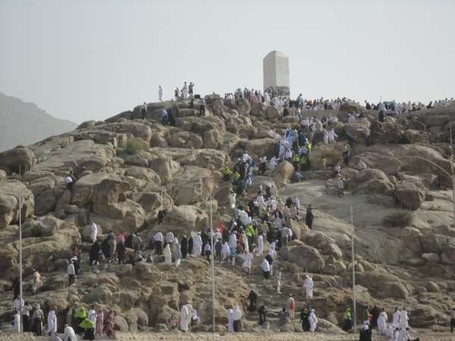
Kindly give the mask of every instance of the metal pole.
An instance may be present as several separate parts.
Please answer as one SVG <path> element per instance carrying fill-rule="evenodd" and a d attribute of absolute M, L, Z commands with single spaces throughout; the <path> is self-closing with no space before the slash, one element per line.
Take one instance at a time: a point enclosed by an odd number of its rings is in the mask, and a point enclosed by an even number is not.
<path fill-rule="evenodd" d="M 354 236 L 354 232 L 353 230 L 352 237 L 352 264 L 353 262 L 352 271 L 352 281 L 353 301 L 353 310 L 354 326 L 354 330 L 358 329 L 357 328 L 357 321 L 356 300 L 356 291 L 355 287 L 356 283 L 355 272 L 355 251 L 354 244 L 355 246 Z M 351 223 L 354 230 L 353 217 L 353 209 L 352 204 L 350 208 L 351 214 Z"/>
<path fill-rule="evenodd" d="M 19 197 L 19 273 L 20 293 L 19 291 L 20 299 L 20 304 L 19 321 L 20 331 L 22 334 L 23 330 L 23 320 L 22 316 L 23 308 L 22 304 L 23 296 L 23 269 L 22 248 L 22 194 L 20 194 Z"/>
<path fill-rule="evenodd" d="M 352 239 L 351 247 L 352 267 L 352 280 L 353 302 L 353 310 L 354 330 L 358 329 L 357 328 L 357 320 L 356 299 L 356 292 L 355 287 L 356 283 L 355 276 L 355 241 L 354 237 L 355 231 L 353 211 L 353 200 L 352 187 L 352 183 L 351 179 L 349 183 L 350 185 L 350 197 L 351 201 L 350 206 L 350 216 L 352 228 L 353 229 L 351 237 Z"/>
<path fill-rule="evenodd" d="M 451 164 L 451 169 L 452 187 L 452 191 L 453 211 L 453 215 L 454 213 L 453 219 L 454 227 L 455 225 L 455 181 L 453 163 L 453 148 L 452 129 L 452 121 L 450 121 L 450 148 L 451 154 L 450 158 Z"/>
<path fill-rule="evenodd" d="M 211 234 L 210 238 L 211 242 L 211 267 L 212 271 L 211 275 L 212 279 L 212 313 L 213 311 L 212 318 L 212 325 L 213 331 L 214 333 L 216 331 L 215 326 L 215 275 L 214 252 L 214 231 L 213 227 L 212 210 L 212 195 L 210 198 L 210 226 Z"/>

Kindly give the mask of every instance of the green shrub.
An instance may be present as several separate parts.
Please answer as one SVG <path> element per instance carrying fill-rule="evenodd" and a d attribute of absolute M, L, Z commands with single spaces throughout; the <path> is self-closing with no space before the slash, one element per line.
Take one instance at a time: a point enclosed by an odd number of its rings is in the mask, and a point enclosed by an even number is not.
<path fill-rule="evenodd" d="M 396 211 L 392 213 L 391 213 L 383 219 L 383 224 L 388 227 L 403 227 L 408 226 L 412 223 L 413 217 L 411 212 L 402 210 L 404 211 Z"/>
<path fill-rule="evenodd" d="M 137 154 L 144 149 L 144 142 L 142 139 L 136 138 L 132 138 L 127 140 L 126 149 L 125 147 L 125 152 L 130 155 L 135 155 Z"/>

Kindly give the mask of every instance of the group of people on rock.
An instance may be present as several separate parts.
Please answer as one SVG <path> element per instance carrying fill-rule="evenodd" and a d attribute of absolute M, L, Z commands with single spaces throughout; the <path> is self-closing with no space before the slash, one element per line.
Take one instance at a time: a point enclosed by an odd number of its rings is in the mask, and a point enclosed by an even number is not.
<path fill-rule="evenodd" d="M 392 315 L 392 322 L 388 324 L 388 315 L 384 308 L 380 309 L 375 305 L 366 310 L 367 318 L 360 329 L 360 341 L 372 341 L 372 330 L 377 329 L 379 335 L 388 337 L 392 341 L 418 341 L 421 339 L 417 338 L 413 339 L 410 334 L 409 315 L 406 308 L 400 309 L 396 307 Z"/>
<path fill-rule="evenodd" d="M 13 307 L 13 324 L 16 331 L 32 332 L 35 336 L 50 336 L 53 341 L 77 341 L 77 334 L 83 335 L 83 340 L 94 340 L 96 336 L 106 335 L 108 337 L 115 337 L 115 333 L 114 329 L 116 313 L 112 310 L 106 310 L 98 305 L 91 306 L 88 310 L 82 305 L 73 307 L 67 310 L 63 333 L 59 335 L 58 330 L 59 325 L 55 308 L 46 301 L 43 307 L 38 302 L 33 306 L 28 302 L 23 300 L 20 295 L 14 298 Z"/>
<path fill-rule="evenodd" d="M 311 307 L 312 291 L 312 285 L 310 291 L 305 287 L 306 283 L 303 284 L 306 290 L 306 302 L 300 313 L 300 322 L 302 325 L 302 332 L 315 332 L 318 324 L 318 319 L 316 315 L 315 309 Z M 297 304 L 295 299 L 291 293 L 289 297 L 278 313 L 278 320 L 279 326 L 284 326 L 296 318 L 296 308 Z M 268 311 L 267 307 L 263 304 L 258 307 L 258 296 L 255 291 L 251 290 L 247 298 L 249 301 L 247 309 L 249 313 L 259 313 L 259 325 L 265 327 L 264 323 L 267 323 L 267 315 Z M 312 279 L 307 274 L 304 280 Z M 231 313 L 230 310 L 228 310 L 228 321 Z"/>

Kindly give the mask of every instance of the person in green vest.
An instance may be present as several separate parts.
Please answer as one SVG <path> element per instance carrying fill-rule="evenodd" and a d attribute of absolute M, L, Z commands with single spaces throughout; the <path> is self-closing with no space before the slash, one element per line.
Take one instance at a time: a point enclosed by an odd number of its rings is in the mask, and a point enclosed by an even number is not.
<path fill-rule="evenodd" d="M 342 316 L 343 320 L 343 325 L 342 329 L 345 331 L 349 331 L 352 327 L 352 323 L 351 310 L 349 307 L 346 307 L 345 311 L 344 311 Z"/>
<path fill-rule="evenodd" d="M 83 332 L 84 328 L 83 328 L 79 325 L 88 317 L 88 313 L 86 309 L 82 306 L 78 306 L 76 310 L 74 316 L 76 319 L 76 332 L 79 334 Z"/>

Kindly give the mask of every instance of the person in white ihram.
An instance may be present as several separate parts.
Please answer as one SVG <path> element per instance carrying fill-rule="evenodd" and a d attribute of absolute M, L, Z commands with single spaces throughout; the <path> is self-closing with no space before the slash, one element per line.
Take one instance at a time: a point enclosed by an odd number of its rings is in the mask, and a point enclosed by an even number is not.
<path fill-rule="evenodd" d="M 94 221 L 91 221 L 90 230 L 90 239 L 93 244 L 97 239 L 98 226 L 97 225 Z"/>
<path fill-rule="evenodd" d="M 317 328 L 318 320 L 316 316 L 315 311 L 314 309 L 311 309 L 311 312 L 309 317 L 310 327 L 310 332 L 315 332 L 316 328 Z"/>
<path fill-rule="evenodd" d="M 66 341 L 77 341 L 77 337 L 75 332 L 73 328 L 67 324 L 66 323 L 64 327 L 64 331 L 63 340 Z"/>
<path fill-rule="evenodd" d="M 159 85 L 158 95 L 159 97 L 159 101 L 162 102 L 163 100 L 163 89 L 161 85 Z"/>
<path fill-rule="evenodd" d="M 281 293 L 282 281 L 282 269 L 280 268 L 276 276 L 277 282 L 277 294 L 281 294 L 282 292 Z"/>
<path fill-rule="evenodd" d="M 313 297 L 313 289 L 314 285 L 313 280 L 307 273 L 304 277 L 304 281 L 303 285 L 305 289 L 306 293 L 306 300 L 312 299 Z"/>
<path fill-rule="evenodd" d="M 222 262 L 226 261 L 230 256 L 231 252 L 227 241 L 224 241 L 222 245 L 221 255 L 222 259 Z"/>
<path fill-rule="evenodd" d="M 408 313 L 405 308 L 404 307 L 400 314 L 399 327 L 402 330 L 407 330 L 405 329 L 409 327 L 409 318 Z"/>
<path fill-rule="evenodd" d="M 229 309 L 228 312 L 228 333 L 233 333 L 234 331 L 234 324 L 233 326 L 234 321 L 233 317 L 234 313 L 233 309 Z"/>
<path fill-rule="evenodd" d="M 195 256 L 200 256 L 202 252 L 202 239 L 199 231 L 198 233 L 193 236 L 193 248 L 192 255 Z"/>
<path fill-rule="evenodd" d="M 186 332 L 189 330 L 189 326 L 191 321 L 192 313 L 193 309 L 191 304 L 190 303 L 186 303 L 188 304 L 183 305 L 181 309 L 180 316 L 180 330 L 184 332 Z"/>
<path fill-rule="evenodd" d="M 229 204 L 232 209 L 234 209 L 236 205 L 236 194 L 235 192 L 231 192 L 228 197 L 229 199 Z"/>
<path fill-rule="evenodd" d="M 48 314 L 47 319 L 47 329 L 46 334 L 51 336 L 54 337 L 57 331 L 57 317 L 53 308 L 52 307 Z"/>
<path fill-rule="evenodd" d="M 397 308 L 395 308 L 395 311 L 392 316 L 392 324 L 394 327 L 398 327 L 400 319 L 401 311 Z"/>
<path fill-rule="evenodd" d="M 377 320 L 378 332 L 381 335 L 385 335 L 387 330 L 387 322 L 388 318 L 387 314 L 383 308 Z"/>
<path fill-rule="evenodd" d="M 165 264 L 172 264 L 172 253 L 170 248 L 170 244 L 167 244 L 163 251 L 163 253 L 165 260 Z"/>
<path fill-rule="evenodd" d="M 259 233 L 258 237 L 257 238 L 257 252 L 258 256 L 261 256 L 263 254 L 264 248 L 264 238 L 262 233 Z"/>

